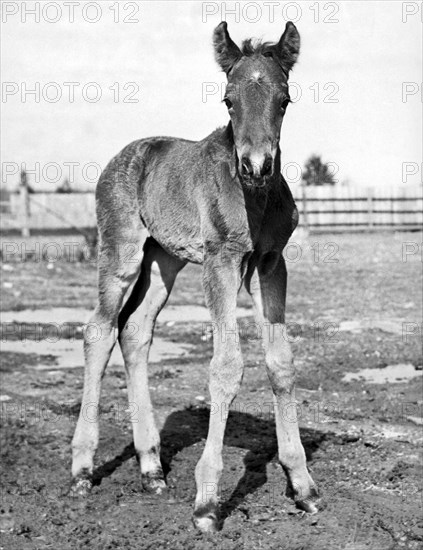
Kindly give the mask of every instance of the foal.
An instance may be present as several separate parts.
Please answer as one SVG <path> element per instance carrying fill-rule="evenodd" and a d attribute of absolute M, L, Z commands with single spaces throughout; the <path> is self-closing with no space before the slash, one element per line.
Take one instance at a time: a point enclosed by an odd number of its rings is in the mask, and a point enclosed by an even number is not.
<path fill-rule="evenodd" d="M 116 340 L 120 341 L 127 375 L 129 401 L 137 410 L 133 425 L 134 446 L 139 459 L 143 489 L 159 493 L 166 487 L 160 460 L 160 437 L 155 424 L 148 386 L 147 363 L 156 318 L 166 302 L 178 273 L 188 262 L 202 263 L 205 298 L 215 329 L 209 382 L 211 401 L 226 410 L 238 392 L 243 374 L 243 365 L 236 330 L 236 302 L 239 289 L 244 283 L 253 300 L 256 321 L 261 328 L 267 370 L 274 396 L 279 458 L 297 505 L 308 512 L 315 512 L 316 489 L 307 469 L 297 422 L 283 414 L 295 403 L 293 362 L 285 326 L 286 269 L 282 251 L 297 224 L 298 214 L 290 191 L 280 172 L 280 133 L 282 121 L 289 102 L 288 75 L 298 56 L 300 40 L 296 27 L 290 21 L 277 44 L 244 42 L 241 49 L 230 39 L 226 22 L 221 22 L 215 30 L 213 39 L 216 58 L 228 80 L 225 101 L 230 117 L 228 127 L 218 129 L 200 142 L 166 137 L 147 138 L 131 143 L 110 162 L 100 177 L 96 192 L 99 237 L 98 279 L 99 291 L 98 303 L 91 321 L 102 338 L 91 339 L 88 330 L 85 336 L 85 377 L 81 411 L 73 440 L 72 490 L 85 495 L 92 486 L 93 460 L 99 437 L 98 421 L 86 418 L 87 407 L 93 406 L 98 410 L 101 381 Z M 222 470 L 222 452 L 226 415 L 212 414 L 210 418 L 208 435 L 203 454 L 195 470 L 197 489 L 193 522 L 202 532 L 219 529 L 218 486 Z M 137 251 L 129 260 L 119 253 L 125 246 Z M 130 337 L 134 323 L 138 328 L 137 338 Z M 125 304 L 125 295 L 133 282 L 133 290 Z"/>

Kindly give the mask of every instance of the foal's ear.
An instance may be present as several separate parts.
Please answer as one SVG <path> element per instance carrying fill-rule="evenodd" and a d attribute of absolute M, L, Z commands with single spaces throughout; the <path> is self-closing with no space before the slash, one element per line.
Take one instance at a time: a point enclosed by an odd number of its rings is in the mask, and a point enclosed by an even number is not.
<path fill-rule="evenodd" d="M 288 71 L 290 71 L 297 60 L 300 48 L 300 36 L 294 24 L 290 21 L 286 23 L 285 30 L 278 43 L 274 46 L 274 50 L 282 66 Z"/>
<path fill-rule="evenodd" d="M 238 60 L 242 57 L 242 53 L 238 46 L 233 42 L 229 35 L 227 28 L 227 24 L 224 20 L 214 29 L 213 40 L 216 61 L 220 65 L 221 69 L 228 74 L 231 69 Z"/>

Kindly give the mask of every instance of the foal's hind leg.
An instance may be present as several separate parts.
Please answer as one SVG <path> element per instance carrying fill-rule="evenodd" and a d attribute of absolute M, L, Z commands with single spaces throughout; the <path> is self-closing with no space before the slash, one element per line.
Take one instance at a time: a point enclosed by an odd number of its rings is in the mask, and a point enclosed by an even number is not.
<path fill-rule="evenodd" d="M 126 291 L 135 279 L 139 271 L 142 254 L 142 245 L 147 233 L 140 228 L 140 232 L 136 231 L 125 234 L 121 234 L 118 242 L 123 244 L 118 248 L 104 243 L 100 245 L 98 273 L 99 295 L 97 307 L 85 330 L 84 339 L 85 366 L 84 387 L 80 413 L 72 443 L 73 456 L 72 469 L 73 482 L 71 491 L 83 495 L 91 489 L 93 468 L 93 458 L 98 445 L 99 435 L 98 418 L 101 381 L 117 337 L 117 329 L 118 317 Z M 125 256 L 125 244 L 130 244 L 131 257 Z M 119 233 L 118 227 L 115 234 Z"/>
<path fill-rule="evenodd" d="M 318 495 L 314 483 L 307 470 L 305 453 L 300 438 L 295 397 L 295 373 L 290 345 L 287 335 L 285 321 L 285 303 L 287 275 L 284 259 L 275 253 L 273 258 L 267 258 L 266 264 L 260 264 L 246 277 L 246 286 L 253 299 L 257 324 L 261 330 L 267 370 L 274 396 L 276 425 L 279 453 L 279 460 L 286 473 L 297 506 L 308 512 L 318 511 L 314 503 Z M 267 273 L 269 266 L 273 263 L 274 269 Z"/>
<path fill-rule="evenodd" d="M 156 318 L 168 298 L 177 274 L 185 263 L 168 254 L 150 237 L 145 244 L 140 276 L 119 318 L 119 340 L 124 358 L 128 384 L 128 396 L 130 405 L 135 449 L 140 462 L 142 482 L 144 489 L 158 493 L 166 486 L 160 461 L 160 437 L 154 419 L 148 385 L 147 362 Z"/>

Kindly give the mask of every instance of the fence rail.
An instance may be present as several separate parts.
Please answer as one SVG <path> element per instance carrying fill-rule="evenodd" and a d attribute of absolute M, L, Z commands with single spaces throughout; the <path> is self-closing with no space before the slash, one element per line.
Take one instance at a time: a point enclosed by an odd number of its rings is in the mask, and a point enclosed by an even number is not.
<path fill-rule="evenodd" d="M 400 230 L 421 229 L 423 221 L 423 208 L 422 187 L 399 187 L 395 189 L 368 188 L 364 193 L 362 189 L 330 187 L 304 187 L 297 185 L 292 188 L 300 214 L 300 224 L 313 231 L 372 230 L 391 229 Z M 8 201 L 1 200 L 0 232 L 18 232 L 22 233 L 61 230 L 68 230 L 82 228 L 94 228 L 96 224 L 94 193 L 76 193 L 70 194 L 48 193 L 28 193 L 22 188 L 20 193 L 11 193 Z"/>

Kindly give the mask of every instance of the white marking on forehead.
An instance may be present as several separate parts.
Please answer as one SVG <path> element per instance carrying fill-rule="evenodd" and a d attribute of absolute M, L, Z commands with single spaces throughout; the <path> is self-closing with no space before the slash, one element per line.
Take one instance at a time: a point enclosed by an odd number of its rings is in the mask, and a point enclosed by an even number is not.
<path fill-rule="evenodd" d="M 251 79 L 254 80 L 258 81 L 261 75 L 259 71 L 257 71 L 253 73 L 252 72 Z"/>

